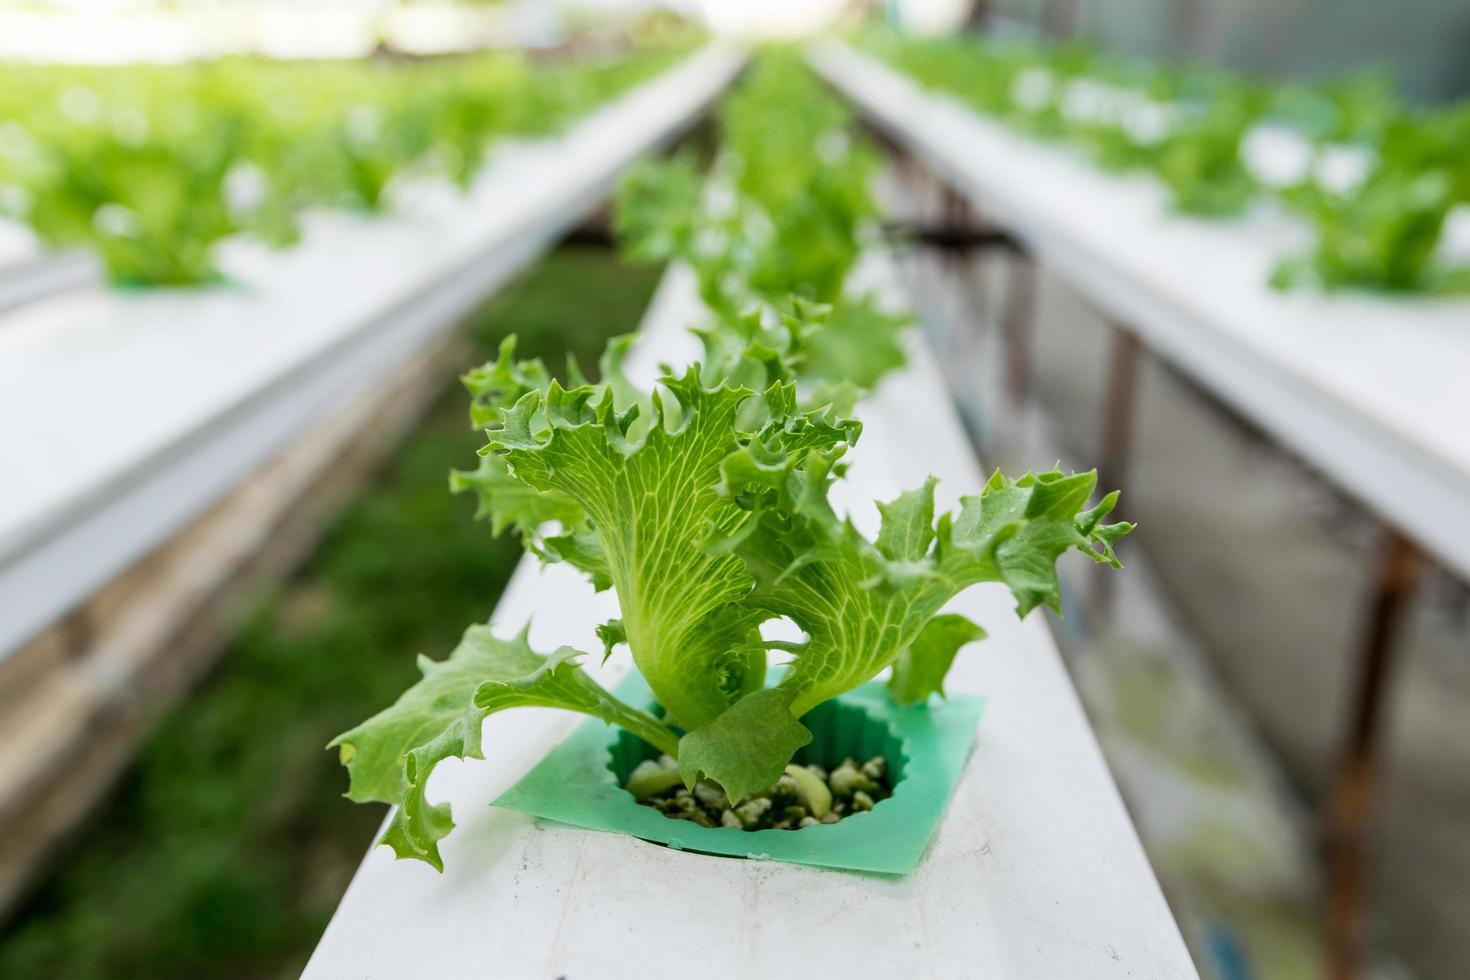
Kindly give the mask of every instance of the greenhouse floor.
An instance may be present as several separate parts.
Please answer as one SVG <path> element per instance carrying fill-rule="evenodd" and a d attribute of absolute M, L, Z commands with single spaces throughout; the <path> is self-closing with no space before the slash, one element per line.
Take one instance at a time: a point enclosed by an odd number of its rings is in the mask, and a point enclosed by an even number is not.
<path fill-rule="evenodd" d="M 1107 620 L 1089 614 L 1087 596 L 1077 592 L 1056 631 L 1116 777 L 1203 975 L 1228 980 L 1313 978 L 1322 974 L 1318 801 L 1323 796 L 1350 689 L 1349 658 L 1370 563 L 1374 525 L 1299 464 L 1222 413 L 1175 376 L 1148 361 L 1140 377 L 1133 447 L 1121 512 L 1142 526 L 1122 555 L 1130 570 L 1118 583 Z M 1444 577 L 1432 579 L 1410 617 L 1390 719 L 1388 772 L 1374 844 L 1375 902 L 1371 917 L 1375 976 L 1453 978 L 1469 953 L 1461 924 L 1470 910 L 1443 902 L 1470 868 L 1470 855 L 1454 851 L 1452 828 L 1470 818 L 1462 774 L 1470 769 L 1470 665 L 1465 593 Z M 1019 423 L 1001 395 L 1003 354 L 997 322 L 1008 284 L 1004 260 L 986 258 L 971 266 L 919 256 L 904 266 L 929 304 L 924 313 L 989 464 L 1022 469 L 1062 460 L 1066 469 L 1095 465 L 1108 360 L 1108 326 L 1062 285 L 1040 273 L 1030 337 L 1033 399 Z"/>
<path fill-rule="evenodd" d="M 298 975 L 382 819 L 382 808 L 356 806 L 341 797 L 346 778 L 334 754 L 321 748 L 333 735 L 389 702 L 415 675 L 414 654 L 444 655 L 467 623 L 485 619 L 522 552 L 518 544 L 472 521 L 473 501 L 445 493 L 448 470 L 472 465 L 482 437 L 468 427 L 464 392 L 454 378 L 445 378 L 443 393 L 421 424 L 395 450 L 383 471 L 335 520 L 319 549 L 295 577 L 253 604 L 215 671 L 162 721 L 108 800 L 63 851 L 65 857 L 0 932 L 0 977 L 290 978 Z M 625 266 L 609 249 L 565 246 L 491 303 L 466 331 L 478 356 L 490 356 L 505 333 L 518 333 L 527 356 L 543 356 L 556 371 L 569 351 L 591 370 L 607 336 L 635 329 L 660 275 L 658 269 Z"/>

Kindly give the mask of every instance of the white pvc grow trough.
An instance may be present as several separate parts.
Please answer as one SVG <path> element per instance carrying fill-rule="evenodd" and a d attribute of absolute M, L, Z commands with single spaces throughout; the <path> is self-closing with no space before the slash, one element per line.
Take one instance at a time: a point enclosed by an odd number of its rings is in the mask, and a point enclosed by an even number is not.
<path fill-rule="evenodd" d="M 0 481 L 0 658 L 5 655 L 223 496 L 321 414 L 369 386 L 433 340 L 598 206 L 628 163 L 671 138 L 700 114 L 735 75 L 744 56 L 736 49 L 713 45 L 577 123 L 562 136 L 498 150 L 468 194 L 421 188 L 396 212 L 369 220 L 343 214 L 316 215 L 301 246 L 281 254 L 244 254 L 228 271 L 246 285 L 205 290 L 116 293 L 93 287 L 34 303 L 0 320 L 0 432 L 5 448 L 5 479 Z"/>
<path fill-rule="evenodd" d="M 83 251 L 48 252 L 31 229 L 22 223 L 0 217 L 0 313 L 56 292 L 98 281 L 100 277 L 100 262 Z"/>
<path fill-rule="evenodd" d="M 0 314 L 17 307 L 66 290 L 100 282 L 100 265 L 95 258 L 83 252 L 72 251 L 55 254 L 41 253 L 17 257 L 10 261 L 0 261 Z"/>
<path fill-rule="evenodd" d="M 993 977 L 1014 980 L 1194 978 L 1194 969 L 1040 614 L 1018 622 L 1010 594 L 998 587 L 971 590 L 951 605 L 991 629 L 991 638 L 959 656 L 945 687 L 989 698 L 977 745 L 927 855 L 912 876 L 893 878 L 689 853 L 618 835 L 570 828 L 489 805 L 584 719 L 567 713 L 527 708 L 493 715 L 484 728 L 485 761 L 442 763 L 429 783 L 430 800 L 451 802 L 458 827 L 441 845 L 445 873 L 376 847 L 365 859 L 304 974 L 307 980 L 359 980 L 366 977 L 636 978 L 686 972 L 713 980 L 804 975 L 843 977 Z M 889 377 L 859 411 L 866 427 L 836 505 L 852 504 L 855 519 L 870 533 L 878 517 L 874 504 L 937 474 L 942 507 L 980 488 L 982 479 L 933 361 L 913 331 L 910 367 Z M 563 564 L 546 569 L 523 560 L 494 615 L 497 632 L 508 637 L 529 620 L 534 647 L 589 646 L 596 626 L 616 614 L 616 601 Z M 676 267 L 665 280 L 648 315 L 631 367 L 645 381 L 658 361 L 679 362 L 695 352 L 683 328 L 702 317 L 692 275 Z M 588 671 L 609 685 L 626 671 L 626 654 Z"/>
<path fill-rule="evenodd" d="M 1016 232 L 1041 262 L 1062 276 L 1106 316 L 1135 330 L 1147 344 L 1414 539 L 1449 568 L 1470 576 L 1470 301 L 1279 293 L 1267 285 L 1275 261 L 1308 245 L 1307 230 L 1283 215 L 1259 212 L 1237 222 L 1207 222 L 1170 215 L 1163 186 L 1146 178 L 1121 179 L 1101 172 L 1080 156 L 1020 136 L 839 42 L 814 46 L 810 60 L 873 124 L 903 145 L 986 215 Z"/>

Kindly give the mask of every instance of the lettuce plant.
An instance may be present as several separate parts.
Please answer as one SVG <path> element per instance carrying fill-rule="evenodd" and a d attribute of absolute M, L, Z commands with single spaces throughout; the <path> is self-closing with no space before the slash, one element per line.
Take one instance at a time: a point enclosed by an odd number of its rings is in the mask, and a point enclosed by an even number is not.
<path fill-rule="evenodd" d="M 30 207 L 26 217 L 50 246 L 90 245 L 100 254 L 113 281 L 125 284 L 190 285 L 216 277 L 210 252 L 215 242 L 236 229 L 222 192 L 225 173 L 238 145 L 240 127 L 227 117 L 209 122 L 186 114 L 181 118 L 154 123 L 151 137 L 140 142 L 109 132 L 71 130 L 53 139 L 45 166 L 34 171 L 29 188 Z"/>
<path fill-rule="evenodd" d="M 1290 200 L 1312 223 L 1318 236 L 1312 249 L 1304 256 L 1285 260 L 1274 270 L 1271 283 L 1279 289 L 1308 284 L 1327 289 L 1366 287 L 1392 292 L 1420 291 L 1453 284 L 1454 276 L 1436 267 L 1434 260 L 1441 232 L 1453 202 L 1449 179 L 1443 172 L 1376 178 L 1352 195 L 1333 194 L 1313 187 L 1298 189 Z"/>
<path fill-rule="evenodd" d="M 1339 191 L 1314 184 L 1292 189 L 1287 201 L 1313 225 L 1317 241 L 1308 253 L 1280 264 L 1273 275 L 1273 285 L 1287 287 L 1305 283 L 1328 289 L 1364 287 L 1390 292 L 1464 291 L 1470 284 L 1470 269 L 1446 267 L 1437 255 L 1443 227 L 1455 204 L 1470 201 L 1470 176 L 1464 161 L 1470 160 L 1470 108 L 1397 118 L 1387 124 L 1369 172 L 1358 186 Z"/>
<path fill-rule="evenodd" d="M 1247 132 L 1259 119 L 1264 109 L 1264 94 L 1254 87 L 1242 84 L 1215 84 L 1191 111 L 1180 113 L 1182 117 L 1157 147 L 1155 165 L 1159 176 L 1171 190 L 1173 207 L 1182 212 L 1207 217 L 1228 217 L 1242 212 L 1260 191 L 1241 157 L 1241 144 Z"/>
<path fill-rule="evenodd" d="M 616 724 L 676 760 L 682 782 L 713 781 L 735 802 L 776 782 L 795 752 L 813 738 L 801 719 L 814 708 L 892 669 L 889 691 L 902 704 L 937 695 L 959 647 L 984 635 L 978 625 L 941 610 L 959 592 L 984 581 L 1009 586 L 1022 616 L 1037 606 L 1060 607 L 1055 562 L 1070 549 L 1116 567 L 1113 545 L 1132 525 L 1104 523 L 1117 494 L 1090 505 L 1096 474 L 996 475 L 954 513 L 936 514 L 933 479 L 883 505 L 879 533 L 871 539 L 833 509 L 828 496 L 862 427 L 848 414 L 859 390 L 903 361 L 895 336 L 904 323 L 871 302 L 846 299 L 846 278 L 859 253 L 862 223 L 876 211 L 866 189 L 873 170 L 852 158 L 843 128 L 846 118 L 784 54 L 762 61 L 722 116 L 730 148 L 710 186 L 688 158 L 640 171 L 623 186 L 615 219 L 628 249 L 642 258 L 684 258 L 698 271 L 712 321 L 695 332 L 704 349 L 698 361 L 641 389 L 622 370 L 632 337 L 610 343 L 593 384 L 572 364 L 563 383 L 538 361 L 516 360 L 513 337 L 494 360 L 466 375 L 471 421 L 489 435 L 476 470 L 452 473 L 451 489 L 474 495 L 494 534 L 516 531 L 530 554 L 579 569 L 597 590 L 613 590 L 621 613 L 578 647 L 536 652 L 524 632 L 502 640 L 486 625 L 473 626 L 445 661 L 420 660 L 423 678 L 393 705 L 333 740 L 350 775 L 349 798 L 398 804 L 383 840 L 399 855 L 443 867 L 438 843 L 454 826 L 448 808 L 425 799 L 433 768 L 446 758 L 483 758 L 482 723 L 492 713 L 523 705 L 563 708 Z M 612 656 L 625 648 L 658 705 L 623 704 L 579 666 L 588 655 Z M 781 620 L 802 630 L 800 642 L 768 640 L 762 628 Z M 756 145 L 789 110 L 792 130 L 768 146 Z M 778 654 L 790 663 L 774 684 L 767 667 Z M 783 220 L 786 213 L 802 214 L 819 232 Z M 749 222 L 766 236 L 737 234 Z"/>
<path fill-rule="evenodd" d="M 616 594 L 621 616 L 598 630 L 584 649 L 532 650 L 524 633 L 508 641 L 474 625 L 446 661 L 420 660 L 424 678 L 390 707 L 333 741 L 351 775 L 350 798 L 399 804 L 384 838 L 398 854 L 442 866 L 437 843 L 453 826 L 447 807 L 428 803 L 424 789 L 435 766 L 446 757 L 482 758 L 481 723 L 494 712 L 522 705 L 559 707 L 617 724 L 676 759 L 685 784 L 711 779 L 735 801 L 776 781 L 796 750 L 812 739 L 801 719 L 808 711 L 894 667 L 891 691 L 903 703 L 941 693 L 944 675 L 959 646 L 982 635 L 977 625 L 940 611 L 952 597 L 977 582 L 1000 582 L 1010 588 L 1023 615 L 1038 605 L 1059 608 L 1055 561 L 1069 549 L 1116 567 L 1113 545 L 1132 525 L 1103 523 L 1117 494 L 1089 506 L 1096 474 L 1034 473 L 1012 480 L 999 473 L 954 513 L 936 514 L 933 479 L 881 506 L 882 528 L 871 540 L 834 511 L 827 496 L 861 427 L 829 406 L 803 407 L 796 382 L 813 309 L 798 309 L 773 329 L 752 325 L 742 348 L 706 339 L 707 356 L 723 348 L 733 354 L 667 374 L 648 392 L 631 386 L 619 368 L 626 341 L 609 347 L 602 383 L 587 383 L 577 372 L 565 387 L 538 362 L 515 362 L 513 340 L 494 361 L 467 376 L 474 421 L 488 425 L 480 469 L 456 475 L 456 488 L 476 493 L 494 529 L 515 528 L 543 561 L 567 561 Z M 624 646 L 657 699 L 657 712 L 617 701 L 578 666 L 596 642 L 604 658 Z M 798 644 L 765 640 L 760 627 L 785 617 L 806 634 Z M 777 683 L 767 684 L 767 659 L 775 649 L 790 655 L 792 663 Z"/>

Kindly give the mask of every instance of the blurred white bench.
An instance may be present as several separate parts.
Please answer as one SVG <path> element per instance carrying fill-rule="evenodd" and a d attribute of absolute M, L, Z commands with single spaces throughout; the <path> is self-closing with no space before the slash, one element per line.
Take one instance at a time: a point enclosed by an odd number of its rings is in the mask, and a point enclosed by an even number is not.
<path fill-rule="evenodd" d="M 224 496 L 316 420 L 366 389 L 445 333 L 501 284 L 579 223 L 606 198 L 618 174 L 636 157 L 666 142 L 697 117 L 732 79 L 744 57 L 739 51 L 714 45 L 591 114 L 559 137 L 499 146 L 469 192 L 462 194 L 445 185 L 409 186 L 400 207 L 372 219 L 339 213 L 312 215 L 303 244 L 282 253 L 236 249 L 225 269 L 244 286 L 121 294 L 98 287 L 75 290 L 18 308 L 0 318 L 0 433 L 5 445 L 5 479 L 0 481 L 0 660 Z"/>

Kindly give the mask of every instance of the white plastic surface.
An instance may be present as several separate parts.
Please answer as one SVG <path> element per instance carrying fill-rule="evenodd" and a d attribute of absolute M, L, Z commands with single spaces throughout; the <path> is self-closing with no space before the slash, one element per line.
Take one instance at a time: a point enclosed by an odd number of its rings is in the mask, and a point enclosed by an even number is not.
<path fill-rule="evenodd" d="M 992 637 L 959 655 L 946 687 L 990 698 L 973 755 L 924 863 L 912 877 L 895 879 L 685 853 L 622 836 L 573 829 L 487 806 L 583 719 L 563 712 L 522 708 L 490 717 L 484 730 L 485 761 L 444 763 L 430 780 L 429 798 L 452 803 L 457 828 L 441 845 L 446 873 L 375 848 L 360 868 L 305 972 L 306 980 L 381 978 L 635 978 L 692 971 L 709 980 L 789 976 L 942 978 L 989 977 L 1011 980 L 1183 980 L 1197 976 L 1040 614 L 1018 622 L 1008 592 L 989 587 L 970 590 L 951 606 L 985 624 Z M 890 377 L 859 410 L 866 426 L 838 501 L 871 534 L 878 517 L 874 504 L 937 474 L 943 507 L 980 488 L 982 478 L 933 362 L 914 332 L 911 367 Z M 529 620 L 535 647 L 593 649 L 595 626 L 616 615 L 616 600 L 562 565 L 543 570 L 530 558 L 521 563 L 494 615 L 497 632 L 508 637 Z M 658 361 L 680 362 L 693 348 L 682 328 L 701 317 L 692 275 L 678 267 L 663 281 L 632 363 L 644 380 Z M 588 657 L 588 671 L 609 685 L 628 668 L 624 652 L 604 666 Z"/>
<path fill-rule="evenodd" d="M 1280 215 L 1260 212 L 1236 222 L 1205 222 L 1169 214 L 1164 189 L 1149 178 L 1114 178 L 1059 148 L 1028 140 L 838 42 L 816 46 L 810 55 L 816 68 L 872 120 L 976 204 L 982 213 L 1015 230 L 1040 261 L 1064 277 L 1104 314 L 1136 330 L 1149 346 L 1403 531 L 1459 575 L 1470 577 L 1470 301 L 1275 292 L 1266 284 L 1274 262 L 1307 244 L 1306 230 Z"/>
<path fill-rule="evenodd" d="M 239 253 L 227 268 L 244 287 L 131 294 L 86 288 L 29 305 L 0 319 L 0 442 L 5 448 L 0 493 L 0 657 L 4 655 L 221 497 L 322 412 L 381 376 L 443 330 L 598 205 L 623 167 L 691 121 L 735 75 L 742 53 L 716 45 L 590 115 L 559 138 L 493 151 L 492 161 L 467 194 L 414 186 L 395 213 L 369 219 L 339 213 L 314 215 L 303 244 L 283 253 Z"/>
<path fill-rule="evenodd" d="M 83 251 L 71 251 L 54 254 L 38 253 L 6 262 L 0 256 L 0 331 L 5 328 L 4 314 L 14 308 L 66 290 L 99 283 L 101 279 L 100 263 L 92 256 Z"/>

